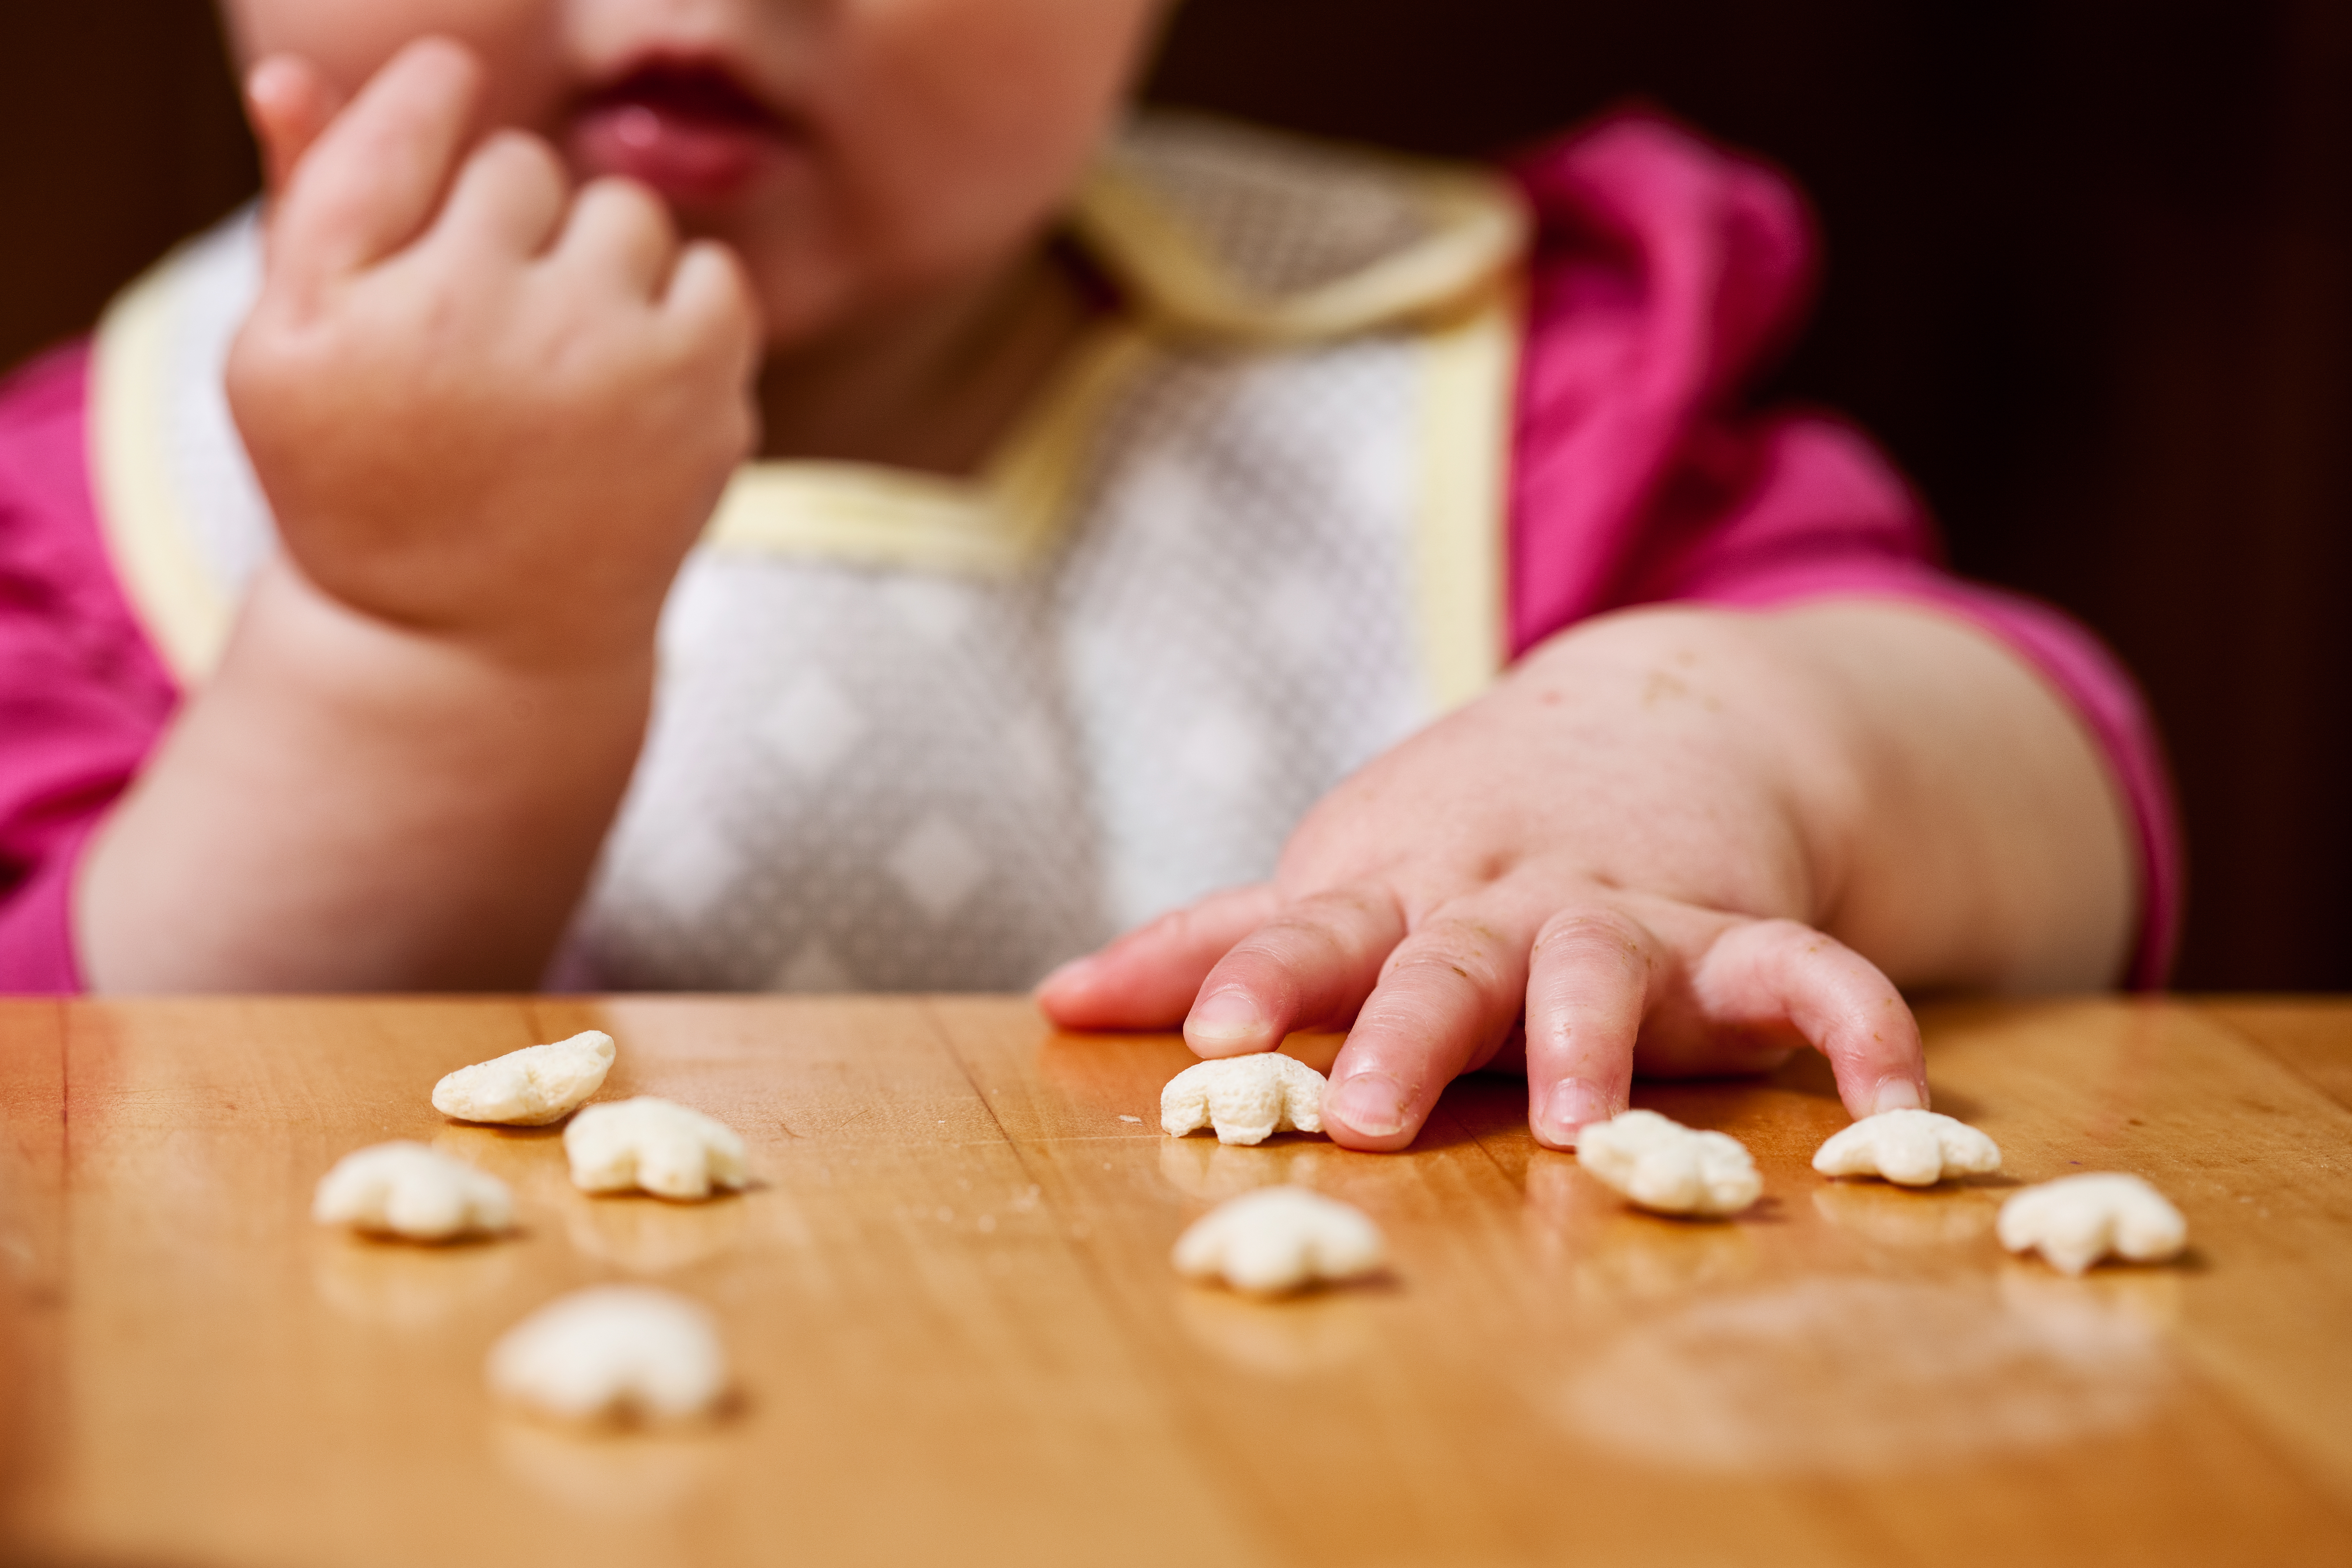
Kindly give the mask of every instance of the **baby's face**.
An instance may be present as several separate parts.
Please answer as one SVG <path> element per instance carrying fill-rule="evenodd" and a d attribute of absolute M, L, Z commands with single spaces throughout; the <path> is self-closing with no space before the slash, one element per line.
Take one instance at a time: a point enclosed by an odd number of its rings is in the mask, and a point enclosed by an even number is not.
<path fill-rule="evenodd" d="M 436 32 L 468 42 L 488 64 L 491 121 L 537 131 L 562 149 L 580 176 L 626 174 L 659 190 L 688 232 L 729 241 L 748 263 L 766 312 L 771 343 L 783 348 L 896 301 L 988 271 L 1022 247 L 1071 188 L 1120 100 L 1167 0 L 224 0 L 246 63 L 279 51 L 303 55 L 348 95 L 411 38 Z"/>

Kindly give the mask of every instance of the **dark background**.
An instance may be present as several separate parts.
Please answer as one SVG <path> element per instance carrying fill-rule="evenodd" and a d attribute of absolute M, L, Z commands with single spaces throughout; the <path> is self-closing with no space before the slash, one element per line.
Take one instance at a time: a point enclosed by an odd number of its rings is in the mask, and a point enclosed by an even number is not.
<path fill-rule="evenodd" d="M 1637 93 L 1791 169 L 1819 204 L 1832 262 L 1818 325 L 1781 373 L 1777 390 L 1840 405 L 1874 430 L 1927 490 L 1963 570 L 2056 600 L 2099 629 L 2144 679 L 2171 744 L 2191 835 L 2191 915 L 2177 982 L 2189 988 L 2347 988 L 2352 973 L 2352 621 L 2340 605 L 2352 562 L 2352 6 L 2340 0 L 1189 0 L 1152 82 L 1153 96 L 1311 131 L 1453 154 L 1496 153 Z M 7 0 L 0 19 L 0 363 L 87 327 L 109 295 L 145 263 L 248 194 L 255 174 L 209 10 L 196 0 Z"/>

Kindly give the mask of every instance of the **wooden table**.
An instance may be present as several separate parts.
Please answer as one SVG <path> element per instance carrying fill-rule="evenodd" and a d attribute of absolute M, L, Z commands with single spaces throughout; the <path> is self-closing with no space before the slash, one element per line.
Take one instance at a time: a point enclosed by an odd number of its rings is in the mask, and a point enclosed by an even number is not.
<path fill-rule="evenodd" d="M 116 1564 L 733 1563 L 2301 1563 L 2352 1560 L 2352 1004 L 2081 1003 L 1942 1008 L 1927 1016 L 1937 1101 L 1999 1139 L 2011 1176 L 1923 1194 L 1815 1177 L 1808 1157 L 1845 1120 L 1818 1062 L 1800 1060 L 1769 1081 L 1643 1087 L 1636 1101 L 1744 1138 L 1766 1172 L 1765 1203 L 1731 1224 L 1637 1215 L 1524 1131 L 1521 1084 L 1479 1078 L 1455 1085 L 1411 1153 L 1361 1156 L 1303 1137 L 1241 1150 L 1159 1133 L 1157 1090 L 1189 1058 L 1172 1038 L 1056 1037 L 1018 999 L 259 1000 L 0 1005 L 1 1557 Z M 614 1279 L 658 1281 L 717 1310 L 747 1395 L 731 1422 L 693 1436 L 575 1436 L 498 1413 L 479 1373 L 490 1341 L 558 1291 Z M 593 1025 L 622 1043 L 606 1096 L 653 1091 L 711 1110 L 746 1135 L 762 1185 L 707 1206 L 582 1196 L 566 1184 L 557 1133 L 452 1126 L 426 1100 L 445 1069 Z M 1392 1238 L 1392 1278 L 1268 1306 L 1179 1282 L 1166 1259 L 1180 1227 L 1215 1201 L 1278 1178 L 1306 1183 L 1370 1210 Z M 341 1153 L 402 1136 L 473 1159 L 513 1185 L 526 1229 L 519 1240 L 439 1249 L 364 1242 L 308 1223 L 310 1186 Z M 2187 1212 L 2196 1246 L 2182 1265 L 2065 1277 L 2000 1251 L 1990 1227 L 2006 1185 L 2098 1167 L 2142 1172 Z"/>

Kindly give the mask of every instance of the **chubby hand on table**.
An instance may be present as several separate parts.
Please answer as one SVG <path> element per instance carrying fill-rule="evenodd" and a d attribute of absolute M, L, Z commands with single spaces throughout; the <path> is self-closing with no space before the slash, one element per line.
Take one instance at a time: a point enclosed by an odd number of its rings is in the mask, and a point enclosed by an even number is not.
<path fill-rule="evenodd" d="M 1845 601 L 1762 614 L 1690 609 L 1640 610 L 1586 623 L 1530 653 L 1497 688 L 1377 760 L 1324 798 L 1292 837 L 1273 882 L 1216 893 L 1055 973 L 1038 992 L 1048 1016 L 1072 1029 L 1182 1027 L 1203 1058 L 1273 1050 L 1291 1030 L 1349 1025 L 1323 1106 L 1328 1132 L 1349 1147 L 1391 1151 L 1412 1142 L 1448 1081 L 1465 1070 L 1525 1066 L 1532 1131 L 1547 1145 L 1573 1147 L 1579 1127 L 1625 1109 L 1633 1073 L 1680 1076 L 1765 1070 L 1806 1044 L 1824 1052 L 1851 1114 L 1928 1103 L 1918 1028 L 1895 983 L 2036 990 L 2106 984 L 2121 963 L 2135 898 L 2120 810 L 2091 745 L 2058 701 L 2003 647 L 1956 620 L 1898 604 Z"/>

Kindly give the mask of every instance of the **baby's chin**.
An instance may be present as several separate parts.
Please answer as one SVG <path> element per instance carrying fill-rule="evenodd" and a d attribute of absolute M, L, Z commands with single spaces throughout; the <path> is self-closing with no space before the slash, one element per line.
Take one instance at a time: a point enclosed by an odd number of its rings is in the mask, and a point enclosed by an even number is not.
<path fill-rule="evenodd" d="M 1040 236 L 1024 233 L 938 233 L 914 224 L 879 232 L 847 219 L 833 192 L 819 185 L 780 197 L 775 192 L 724 210 L 677 211 L 684 233 L 726 244 L 741 262 L 761 310 L 765 345 L 772 356 L 831 346 L 854 353 L 875 348 L 871 334 L 908 325 L 925 338 L 948 317 L 960 317 L 997 292 L 997 282 L 1045 243 Z"/>

